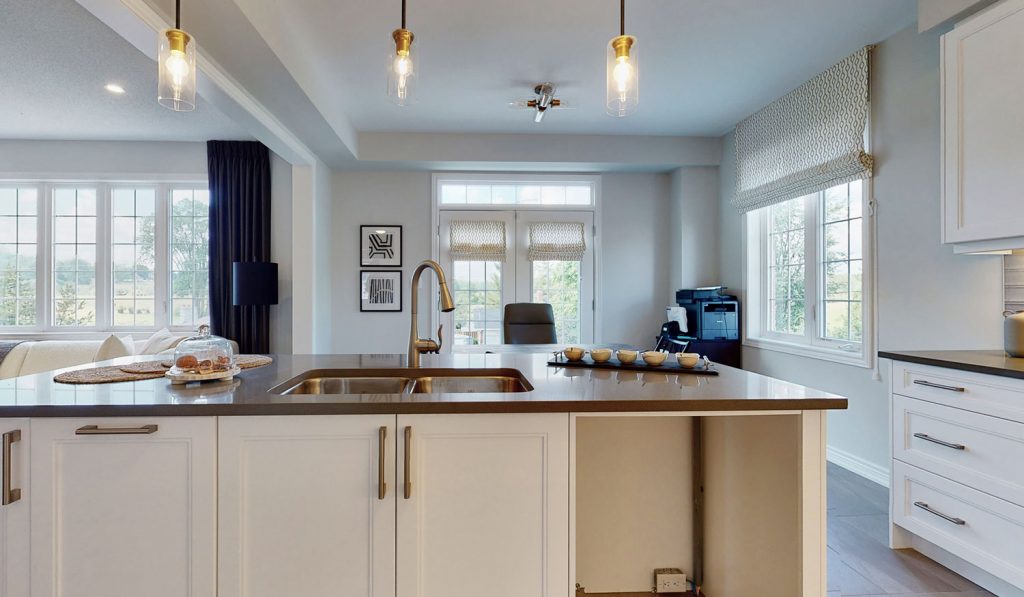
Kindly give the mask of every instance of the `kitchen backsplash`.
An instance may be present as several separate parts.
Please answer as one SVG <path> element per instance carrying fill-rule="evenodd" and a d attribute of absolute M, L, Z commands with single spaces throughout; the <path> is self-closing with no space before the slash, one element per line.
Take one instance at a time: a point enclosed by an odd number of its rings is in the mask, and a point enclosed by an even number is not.
<path fill-rule="evenodd" d="M 1004 309 L 1011 311 L 1019 311 L 1024 310 L 1024 251 L 1015 251 L 1014 254 L 1004 256 Z"/>

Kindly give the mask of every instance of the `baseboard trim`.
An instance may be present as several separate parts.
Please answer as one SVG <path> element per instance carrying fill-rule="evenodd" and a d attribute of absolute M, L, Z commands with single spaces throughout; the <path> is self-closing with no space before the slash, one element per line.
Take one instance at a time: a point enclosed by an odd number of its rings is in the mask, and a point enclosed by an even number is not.
<path fill-rule="evenodd" d="M 830 446 L 827 446 L 827 460 L 841 467 L 889 489 L 890 481 L 890 471 L 887 469 L 849 453 Z"/>

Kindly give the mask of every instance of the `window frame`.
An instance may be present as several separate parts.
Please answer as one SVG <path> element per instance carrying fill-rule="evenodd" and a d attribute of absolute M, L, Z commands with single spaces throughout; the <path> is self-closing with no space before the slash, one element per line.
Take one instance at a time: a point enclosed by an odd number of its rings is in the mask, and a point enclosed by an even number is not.
<path fill-rule="evenodd" d="M 872 180 L 863 179 L 861 196 L 862 240 L 862 341 L 858 343 L 824 337 L 824 305 L 826 298 L 823 276 L 825 246 L 822 238 L 824 191 L 805 196 L 804 230 L 805 270 L 805 322 L 803 335 L 779 333 L 769 329 L 769 301 L 770 285 L 768 261 L 768 209 L 757 210 L 743 214 L 743 270 L 747 288 L 742 339 L 743 345 L 867 368 L 874 368 L 876 344 L 876 314 L 875 207 Z"/>
<path fill-rule="evenodd" d="M 170 273 L 169 237 L 171 194 L 174 189 L 188 189 L 209 188 L 206 176 L 197 174 L 171 177 L 86 177 L 43 179 L 13 178 L 0 180 L 0 186 L 35 189 L 38 196 L 36 274 L 36 326 L 0 326 L 0 337 L 13 338 L 26 337 L 52 339 L 98 339 L 111 334 L 151 333 L 165 327 L 172 331 L 191 331 L 196 326 L 171 326 L 169 309 Z M 96 326 L 56 326 L 53 309 L 54 277 L 53 259 L 54 213 L 55 191 L 60 188 L 94 188 L 96 192 Z M 153 326 L 117 326 L 113 325 L 112 204 L 113 190 L 124 189 L 155 189 L 155 256 L 154 281 L 155 309 Z"/>

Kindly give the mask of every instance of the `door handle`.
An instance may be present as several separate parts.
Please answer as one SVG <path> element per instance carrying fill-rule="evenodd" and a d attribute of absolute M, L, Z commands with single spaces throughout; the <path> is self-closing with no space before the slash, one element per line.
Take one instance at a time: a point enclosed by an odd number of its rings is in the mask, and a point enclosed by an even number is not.
<path fill-rule="evenodd" d="M 962 444 L 953 443 L 937 439 L 923 433 L 915 433 L 912 435 L 916 438 L 956 450 L 965 450 L 966 446 Z"/>
<path fill-rule="evenodd" d="M 965 525 L 966 521 L 962 519 L 945 514 L 932 508 L 926 503 L 917 500 L 914 504 L 915 506 L 952 523 L 959 526 Z"/>
<path fill-rule="evenodd" d="M 412 430 L 411 426 L 404 427 L 404 478 L 403 482 L 404 488 L 404 499 L 409 500 L 412 494 L 411 469 L 411 462 L 412 452 L 411 448 Z"/>
<path fill-rule="evenodd" d="M 137 427 L 100 427 L 96 425 L 89 425 L 83 426 L 75 430 L 75 435 L 130 435 L 153 434 L 158 430 L 158 425 L 154 424 L 150 424 Z"/>
<path fill-rule="evenodd" d="M 965 391 L 964 387 L 941 384 L 924 380 L 914 379 L 913 384 L 955 392 L 959 392 L 961 393 Z"/>
<path fill-rule="evenodd" d="M 13 430 L 3 433 L 2 462 L 3 469 L 2 480 L 2 499 L 0 499 L 0 505 L 8 505 L 21 499 L 21 488 L 12 488 L 12 444 L 21 440 L 21 430 Z"/>
<path fill-rule="evenodd" d="M 387 488 L 385 477 L 386 446 L 387 430 L 387 426 L 381 426 L 379 430 L 378 477 L 378 500 L 384 500 L 386 496 Z"/>

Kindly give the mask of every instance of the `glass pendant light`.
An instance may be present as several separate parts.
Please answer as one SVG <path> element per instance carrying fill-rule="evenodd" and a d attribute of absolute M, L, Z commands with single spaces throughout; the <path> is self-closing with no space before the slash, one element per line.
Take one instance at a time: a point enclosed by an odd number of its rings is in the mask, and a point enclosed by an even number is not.
<path fill-rule="evenodd" d="M 637 58 L 638 50 L 636 37 L 625 34 L 625 0 L 620 0 L 620 34 L 608 43 L 606 108 L 609 115 L 617 117 L 624 117 L 634 112 L 638 104 L 638 67 Z"/>
<path fill-rule="evenodd" d="M 180 0 L 176 0 L 175 11 L 175 28 L 162 30 L 158 36 L 158 103 L 174 111 L 191 111 L 195 109 L 196 87 L 196 59 L 195 42 L 189 34 L 180 29 Z"/>
<path fill-rule="evenodd" d="M 406 28 L 406 0 L 402 0 L 401 28 L 394 30 L 391 35 L 394 45 L 393 51 L 389 53 L 388 62 L 388 81 L 387 88 L 389 97 L 399 106 L 405 106 L 411 104 L 413 97 L 413 86 L 416 75 L 413 50 L 414 34 Z"/>

